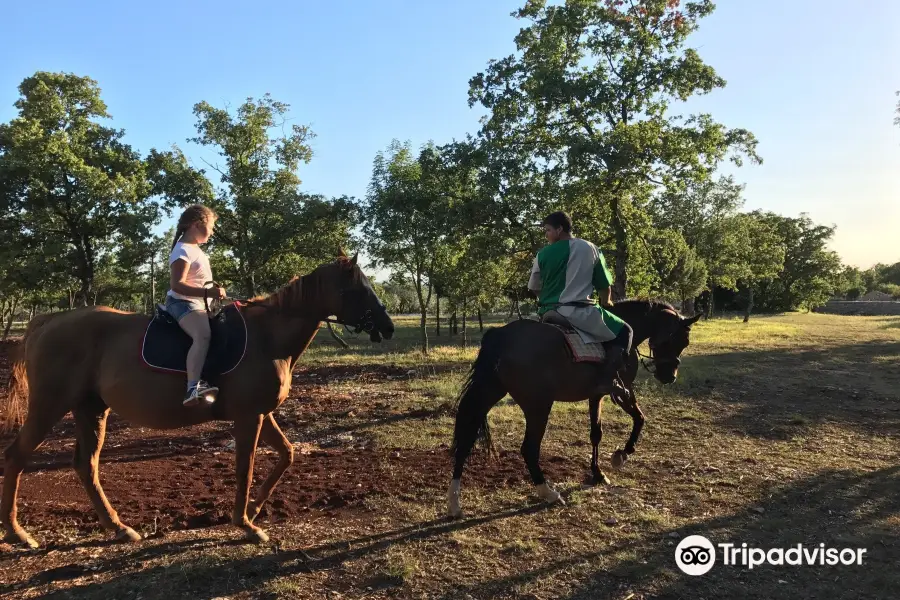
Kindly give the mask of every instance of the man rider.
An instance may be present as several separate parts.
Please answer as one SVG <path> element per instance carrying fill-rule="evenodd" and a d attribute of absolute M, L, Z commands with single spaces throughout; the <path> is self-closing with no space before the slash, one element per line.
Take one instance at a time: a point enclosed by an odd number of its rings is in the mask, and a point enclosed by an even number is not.
<path fill-rule="evenodd" d="M 528 289 L 538 294 L 539 306 L 538 314 L 542 316 L 550 310 L 555 310 L 577 329 L 585 342 L 603 342 L 606 352 L 602 381 L 616 381 L 617 372 L 624 367 L 624 359 L 630 351 L 633 333 L 631 327 L 620 318 L 606 309 L 612 306 L 611 291 L 612 279 L 603 255 L 595 245 L 587 241 L 572 236 L 572 219 L 564 212 L 554 212 L 546 217 L 543 222 L 544 232 L 549 244 L 539 251 L 535 259 L 528 285 Z M 600 307 L 591 299 L 594 289 L 598 290 Z"/>

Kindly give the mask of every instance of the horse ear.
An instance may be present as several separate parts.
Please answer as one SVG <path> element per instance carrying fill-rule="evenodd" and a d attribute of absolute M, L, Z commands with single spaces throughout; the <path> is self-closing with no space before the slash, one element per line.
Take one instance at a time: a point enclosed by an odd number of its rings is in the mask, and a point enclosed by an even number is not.
<path fill-rule="evenodd" d="M 351 266 L 356 266 L 358 257 L 358 253 L 357 253 L 352 257 L 351 262 Z"/>
<path fill-rule="evenodd" d="M 339 247 L 338 252 L 338 258 L 348 258 L 343 247 Z"/>
<path fill-rule="evenodd" d="M 683 323 L 686 327 L 690 327 L 700 319 L 702 315 L 702 313 L 698 313 L 692 317 L 688 318 L 683 318 Z"/>

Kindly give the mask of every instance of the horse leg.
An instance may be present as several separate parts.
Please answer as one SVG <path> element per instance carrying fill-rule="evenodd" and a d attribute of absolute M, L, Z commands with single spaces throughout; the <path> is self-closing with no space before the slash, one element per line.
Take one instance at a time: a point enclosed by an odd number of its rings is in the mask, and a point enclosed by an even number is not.
<path fill-rule="evenodd" d="M 638 439 L 645 422 L 645 418 L 636 401 L 636 398 L 632 389 L 628 387 L 628 393 L 626 397 L 617 402 L 622 409 L 632 417 L 633 424 L 630 436 L 624 448 L 616 450 L 611 457 L 611 462 L 614 468 L 620 468 L 627 459 L 629 455 L 635 452 Z"/>
<path fill-rule="evenodd" d="M 41 404 L 31 401 L 27 418 L 13 441 L 6 449 L 4 455 L 4 476 L 2 496 L 0 503 L 0 520 L 3 524 L 6 533 L 4 541 L 11 543 L 20 543 L 35 548 L 39 545 L 17 522 L 17 495 L 21 474 L 27 465 L 30 457 L 43 441 L 54 425 L 58 421 L 68 412 L 68 408 L 58 404 L 42 406 L 43 410 L 35 410 Z"/>
<path fill-rule="evenodd" d="M 258 542 L 268 542 L 268 535 L 261 529 L 253 525 L 247 514 L 255 451 L 257 446 L 264 415 L 255 415 L 248 417 L 245 421 L 237 420 L 234 425 L 236 477 L 236 493 L 232 519 L 232 524 L 241 528 L 245 533 L 246 539 Z"/>
<path fill-rule="evenodd" d="M 280 479 L 293 462 L 294 458 L 293 446 L 280 429 L 274 419 L 271 413 L 264 419 L 260 433 L 260 437 L 263 442 L 278 453 L 279 459 L 275 466 L 259 490 L 254 501 L 248 505 L 248 517 L 251 522 L 257 517 L 263 505 L 270 497 L 274 488 Z"/>
<path fill-rule="evenodd" d="M 546 502 L 565 504 L 560 494 L 547 484 L 539 464 L 540 447 L 545 433 L 552 402 L 548 402 L 545 406 L 539 401 L 531 405 L 532 409 L 530 413 L 523 407 L 526 419 L 526 429 L 524 438 L 521 448 L 521 452 L 539 497 Z"/>
<path fill-rule="evenodd" d="M 506 389 L 492 369 L 477 376 L 468 388 L 460 402 L 454 426 L 454 467 L 452 479 L 448 489 L 447 502 L 448 517 L 455 519 L 463 516 L 460 502 L 461 480 L 465 463 L 483 429 L 485 438 L 490 448 L 490 439 L 487 418 L 488 412 L 506 395 Z"/>
<path fill-rule="evenodd" d="M 117 513 L 111 506 L 101 486 L 99 479 L 99 458 L 105 438 L 107 420 L 109 409 L 98 396 L 73 409 L 76 426 L 76 441 L 73 464 L 104 529 L 114 532 L 116 541 L 139 541 L 143 538 L 130 527 L 121 522 Z"/>
<path fill-rule="evenodd" d="M 589 399 L 590 413 L 590 437 L 592 446 L 591 469 L 594 484 L 610 484 L 610 480 L 606 476 L 599 468 L 598 461 L 599 446 L 602 440 L 602 425 L 601 420 L 602 400 L 603 396 L 596 396 Z"/>

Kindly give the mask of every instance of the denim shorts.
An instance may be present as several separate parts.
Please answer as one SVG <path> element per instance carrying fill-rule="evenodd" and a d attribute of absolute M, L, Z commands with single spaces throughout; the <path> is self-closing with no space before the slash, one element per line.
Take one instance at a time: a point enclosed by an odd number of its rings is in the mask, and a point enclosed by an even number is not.
<path fill-rule="evenodd" d="M 179 321 L 186 315 L 191 312 L 200 311 L 205 311 L 205 307 L 201 301 L 197 300 L 186 300 L 177 298 L 167 295 L 165 305 L 166 311 L 174 318 Z"/>

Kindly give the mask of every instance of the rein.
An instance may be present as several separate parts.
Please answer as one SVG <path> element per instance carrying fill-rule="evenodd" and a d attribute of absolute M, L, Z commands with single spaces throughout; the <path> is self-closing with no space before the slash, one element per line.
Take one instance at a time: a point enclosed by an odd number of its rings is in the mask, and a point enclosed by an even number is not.
<path fill-rule="evenodd" d="M 371 333 L 375 328 L 374 315 L 372 311 L 367 308 L 357 323 L 349 323 L 345 320 L 327 316 L 323 317 L 310 311 L 294 308 L 289 310 L 283 307 L 268 304 L 263 300 L 231 297 L 233 301 L 247 307 L 259 307 L 268 310 L 276 310 L 286 315 L 317 320 L 317 321 L 337 324 L 352 328 L 353 332 L 357 334 L 362 332 Z M 207 290 L 214 289 L 206 286 L 221 287 L 218 283 L 211 281 L 205 283 L 204 302 L 208 316 L 213 317 L 209 304 L 210 300 Z M 349 291 L 343 289 L 339 292 L 342 298 Z M 219 300 L 216 298 L 212 298 L 214 302 Z"/>
<path fill-rule="evenodd" d="M 363 331 L 370 333 L 375 327 L 372 311 L 367 309 L 358 323 L 349 323 L 342 319 L 327 317 L 321 317 L 310 311 L 305 311 L 294 309 L 289 310 L 279 307 L 264 303 L 264 301 L 248 299 L 232 299 L 246 307 L 256 307 L 263 308 L 267 310 L 276 310 L 286 315 L 304 318 L 308 318 L 323 322 L 337 324 L 353 328 L 354 333 L 359 333 Z"/>
<path fill-rule="evenodd" d="M 654 349 L 650 339 L 648 339 L 649 354 L 644 354 L 636 344 L 635 351 L 639 358 L 642 365 L 648 373 L 655 374 L 658 367 L 657 362 L 658 358 L 654 356 Z M 677 316 L 677 313 L 669 309 L 664 309 L 663 312 L 667 312 Z M 680 360 L 676 358 L 675 362 L 680 364 Z M 673 335 L 671 332 L 667 339 Z M 667 360 L 666 362 L 671 362 Z"/>
<path fill-rule="evenodd" d="M 640 360 L 642 365 L 648 373 L 655 374 L 656 367 L 655 358 L 653 355 L 653 350 L 651 347 L 649 354 L 645 354 L 641 352 L 639 348 L 636 347 L 635 350 Z M 648 359 L 652 368 L 648 364 Z"/>

